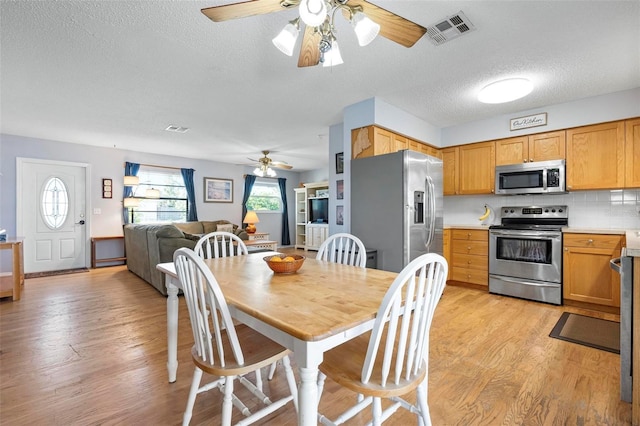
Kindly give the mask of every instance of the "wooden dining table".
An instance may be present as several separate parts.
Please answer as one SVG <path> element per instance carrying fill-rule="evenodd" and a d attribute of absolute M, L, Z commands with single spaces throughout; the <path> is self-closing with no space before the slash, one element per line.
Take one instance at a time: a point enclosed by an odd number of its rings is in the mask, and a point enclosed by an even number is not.
<path fill-rule="evenodd" d="M 276 252 L 265 252 L 246 255 L 205 260 L 220 286 L 234 318 L 291 350 L 298 368 L 300 380 L 298 396 L 298 425 L 317 425 L 318 396 L 316 383 L 319 366 L 323 359 L 324 352 L 372 329 L 376 313 L 387 290 L 398 274 L 391 272 L 357 267 L 321 261 L 308 257 L 300 269 L 294 274 L 276 274 L 270 270 L 263 258 Z M 156 265 L 159 270 L 165 274 L 167 291 L 168 367 L 170 383 L 176 380 L 177 366 L 178 293 L 181 286 L 172 262 Z"/>

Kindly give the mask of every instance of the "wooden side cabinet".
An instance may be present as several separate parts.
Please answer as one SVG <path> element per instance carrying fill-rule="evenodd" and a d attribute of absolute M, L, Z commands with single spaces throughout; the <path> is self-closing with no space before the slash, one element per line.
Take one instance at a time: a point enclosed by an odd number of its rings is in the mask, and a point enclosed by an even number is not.
<path fill-rule="evenodd" d="M 622 245 L 624 237 L 620 235 L 565 233 L 563 237 L 563 299 L 613 307 L 620 307 L 620 288 L 619 275 L 612 271 L 609 263 L 611 259 L 620 255 Z"/>
<path fill-rule="evenodd" d="M 494 193 L 495 187 L 495 142 L 491 141 L 459 146 L 458 170 L 459 178 L 459 189 L 458 193 L 462 195 L 483 194 L 489 194 Z"/>
<path fill-rule="evenodd" d="M 306 228 L 306 238 L 307 244 L 305 248 L 307 250 L 318 250 L 320 246 L 328 237 L 328 231 L 329 229 L 328 224 L 308 224 Z"/>
<path fill-rule="evenodd" d="M 488 287 L 488 231 L 484 230 L 464 229 L 451 229 L 451 253 L 450 276 L 452 280 L 484 286 Z"/>
<path fill-rule="evenodd" d="M 446 260 L 448 264 L 448 273 L 447 280 L 451 279 L 452 264 L 451 247 L 451 229 L 443 229 L 443 256 Z"/>
<path fill-rule="evenodd" d="M 625 136 L 625 188 L 640 188 L 640 118 L 635 119 L 627 120 L 625 123 L 626 138 Z"/>
<path fill-rule="evenodd" d="M 4 275 L 0 276 L 0 298 L 11 297 L 13 301 L 18 301 L 21 297 L 21 289 L 24 284 L 24 272 L 23 249 L 23 238 L 9 238 L 5 241 L 0 241 L 0 250 L 12 250 L 12 271 L 10 275 Z"/>

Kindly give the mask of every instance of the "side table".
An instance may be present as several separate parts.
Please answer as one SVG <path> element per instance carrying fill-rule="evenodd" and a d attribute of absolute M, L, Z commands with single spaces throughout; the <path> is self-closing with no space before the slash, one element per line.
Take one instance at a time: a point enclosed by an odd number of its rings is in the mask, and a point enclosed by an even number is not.
<path fill-rule="evenodd" d="M 106 236 L 102 237 L 91 237 L 91 268 L 94 269 L 96 268 L 98 263 L 103 263 L 121 261 L 126 261 L 126 251 L 123 247 L 123 256 L 117 257 L 107 258 L 103 258 L 97 259 L 96 252 L 96 247 L 97 243 L 102 241 L 117 240 L 124 240 L 124 236 Z"/>
<path fill-rule="evenodd" d="M 23 249 L 23 238 L 9 238 L 5 241 L 0 241 L 0 250 L 8 249 L 12 249 L 12 272 L 10 276 L 0 276 L 0 297 L 7 297 L 12 296 L 13 300 L 16 301 L 20 300 L 21 294 L 21 288 L 24 284 L 24 272 Z"/>
<path fill-rule="evenodd" d="M 248 234 L 248 240 L 269 240 L 270 233 L 258 232 L 256 232 L 252 234 Z"/>
<path fill-rule="evenodd" d="M 247 247 L 251 247 L 264 249 L 268 249 L 273 251 L 277 251 L 277 241 L 263 240 L 246 240 L 248 241 L 244 241 L 244 242 Z"/>

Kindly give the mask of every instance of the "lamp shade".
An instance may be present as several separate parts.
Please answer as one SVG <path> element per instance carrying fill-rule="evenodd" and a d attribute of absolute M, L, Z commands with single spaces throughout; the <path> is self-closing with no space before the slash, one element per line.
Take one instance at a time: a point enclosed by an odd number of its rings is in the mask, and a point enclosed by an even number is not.
<path fill-rule="evenodd" d="M 294 47 L 299 34 L 299 18 L 295 20 L 288 23 L 283 29 L 276 37 L 272 39 L 273 44 L 282 52 L 288 56 L 292 56 Z"/>
<path fill-rule="evenodd" d="M 131 197 L 128 197 L 123 200 L 123 206 L 126 208 L 138 207 L 139 205 L 139 199 Z"/>
<path fill-rule="evenodd" d="M 139 183 L 139 178 L 138 176 L 126 175 L 124 177 L 124 186 L 137 186 Z"/>
<path fill-rule="evenodd" d="M 358 11 L 354 15 L 352 20 L 352 24 L 358 40 L 360 46 L 365 46 L 375 39 L 378 34 L 380 30 L 380 25 L 373 21 L 369 18 L 363 13 Z"/>
<path fill-rule="evenodd" d="M 337 40 L 334 39 L 331 44 L 331 49 L 327 52 L 324 55 L 323 67 L 330 67 L 338 65 L 343 64 L 343 61 L 340 52 Z"/>
<path fill-rule="evenodd" d="M 243 223 L 252 224 L 259 223 L 259 219 L 255 211 L 251 210 L 246 213 L 246 214 L 244 218 Z"/>
<path fill-rule="evenodd" d="M 301 0 L 299 7 L 299 11 L 300 17 L 305 24 L 312 27 L 316 27 L 321 25 L 325 20 L 327 16 L 327 6 L 324 0 Z"/>

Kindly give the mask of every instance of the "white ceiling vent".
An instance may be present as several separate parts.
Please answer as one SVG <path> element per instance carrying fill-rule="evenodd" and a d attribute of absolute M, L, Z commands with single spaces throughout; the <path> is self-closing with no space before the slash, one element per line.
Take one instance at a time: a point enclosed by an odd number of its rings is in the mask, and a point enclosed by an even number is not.
<path fill-rule="evenodd" d="M 476 29 L 462 11 L 461 11 L 456 14 L 452 15 L 433 24 L 427 27 L 427 34 L 433 44 L 440 45 L 463 35 Z"/>

